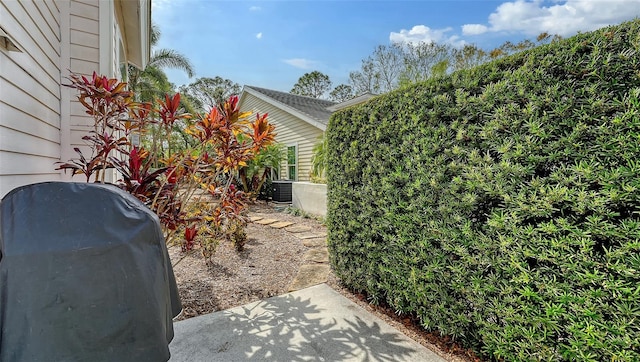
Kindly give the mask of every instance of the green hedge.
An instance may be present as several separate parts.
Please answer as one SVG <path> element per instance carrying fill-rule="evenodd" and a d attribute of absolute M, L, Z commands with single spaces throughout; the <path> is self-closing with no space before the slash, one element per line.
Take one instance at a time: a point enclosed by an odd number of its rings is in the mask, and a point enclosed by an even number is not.
<path fill-rule="evenodd" d="M 332 266 L 345 284 L 368 295 L 374 303 L 383 301 L 402 313 L 416 313 L 426 329 L 449 335 L 488 358 L 499 360 L 570 360 L 623 361 L 640 360 L 640 21 L 633 21 L 544 46 L 450 76 L 410 86 L 334 114 L 328 126 L 328 210 L 329 244 Z"/>

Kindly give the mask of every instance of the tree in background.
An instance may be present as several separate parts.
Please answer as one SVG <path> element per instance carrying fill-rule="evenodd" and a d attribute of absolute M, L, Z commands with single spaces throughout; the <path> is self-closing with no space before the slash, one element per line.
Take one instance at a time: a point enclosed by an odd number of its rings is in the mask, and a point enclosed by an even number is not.
<path fill-rule="evenodd" d="M 486 62 L 491 59 L 488 53 L 484 50 L 472 44 L 465 44 L 462 48 L 454 49 L 452 55 L 451 60 L 453 71 L 464 69 L 468 69 L 477 66 Z"/>
<path fill-rule="evenodd" d="M 211 109 L 225 102 L 230 96 L 239 94 L 241 90 L 240 85 L 229 79 L 224 79 L 219 76 L 213 77 L 215 78 L 205 77 L 197 78 L 195 81 L 187 85 L 184 85 L 179 88 L 180 93 L 185 94 L 190 96 L 195 108 L 202 111 Z"/>
<path fill-rule="evenodd" d="M 182 70 L 191 78 L 194 74 L 194 70 L 192 65 L 188 58 L 174 50 L 170 49 L 154 49 L 147 65 L 144 70 L 131 65 L 128 66 L 128 74 L 127 81 L 129 89 L 135 94 L 137 101 L 152 101 L 163 96 L 166 93 L 173 92 L 173 85 L 169 81 L 164 71 L 165 68 L 170 68 Z M 150 41 L 152 48 L 156 46 L 161 35 L 158 25 L 153 24 L 152 28 Z"/>
<path fill-rule="evenodd" d="M 322 98 L 325 93 L 331 88 L 331 82 L 328 76 L 318 71 L 314 71 L 310 73 L 306 73 L 298 79 L 297 83 L 293 87 L 290 93 L 298 95 L 311 97 L 314 98 Z"/>
<path fill-rule="evenodd" d="M 403 68 L 399 75 L 399 84 L 413 83 L 425 80 L 435 76 L 440 76 L 446 74 L 451 62 L 452 55 L 456 51 L 450 44 L 444 44 L 420 42 L 416 44 L 407 44 L 402 50 Z"/>
<path fill-rule="evenodd" d="M 381 45 L 375 48 L 373 54 L 362 60 L 361 69 L 349 73 L 349 82 L 357 95 L 367 92 L 376 94 L 389 92 L 403 85 L 412 83 L 447 74 L 451 72 L 474 67 L 491 60 L 510 55 L 545 43 L 560 40 L 560 36 L 543 33 L 534 40 L 524 40 L 515 44 L 508 41 L 493 50 L 488 51 L 470 43 L 460 48 L 456 48 L 450 44 L 426 43 L 408 44 L 394 43 L 390 45 Z"/>
<path fill-rule="evenodd" d="M 358 94 L 367 92 L 374 93 L 385 93 L 397 88 L 399 84 L 400 76 L 404 68 L 404 54 L 403 45 L 396 43 L 389 45 L 381 45 L 376 48 L 371 56 L 362 61 L 362 66 L 360 71 L 352 72 L 350 75 L 351 84 Z"/>
<path fill-rule="evenodd" d="M 362 60 L 361 70 L 349 72 L 349 82 L 356 94 L 362 94 L 367 93 L 378 94 L 380 90 L 379 74 L 376 70 L 374 64 L 367 59 Z"/>
<path fill-rule="evenodd" d="M 330 100 L 340 103 L 348 100 L 354 97 L 354 92 L 353 88 L 349 85 L 345 84 L 341 84 L 337 86 L 330 92 L 329 97 Z"/>
<path fill-rule="evenodd" d="M 378 46 L 374 52 L 371 60 L 377 67 L 379 71 L 379 77 L 380 87 L 384 92 L 397 88 L 400 76 L 404 68 L 404 54 L 403 47 L 399 44 L 395 43 L 387 46 Z"/>

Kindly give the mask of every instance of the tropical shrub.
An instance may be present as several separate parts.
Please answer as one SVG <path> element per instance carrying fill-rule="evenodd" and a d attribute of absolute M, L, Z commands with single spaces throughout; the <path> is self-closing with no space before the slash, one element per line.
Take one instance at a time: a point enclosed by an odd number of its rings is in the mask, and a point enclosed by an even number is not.
<path fill-rule="evenodd" d="M 373 302 L 385 302 L 400 313 L 415 314 L 426 329 L 448 335 L 489 359 L 511 361 L 564 360 L 603 361 L 640 361 L 640 134 L 640 19 L 546 45 L 474 68 L 395 91 L 360 106 L 347 108 L 333 115 L 328 125 L 328 239 L 332 266 L 345 285 L 367 294 Z"/>
<path fill-rule="evenodd" d="M 231 96 L 224 104 L 196 117 L 181 111 L 180 94 L 168 95 L 154 104 L 133 102 L 133 93 L 126 89 L 126 83 L 95 74 L 90 78 L 74 74 L 70 75 L 71 86 L 79 92 L 78 99 L 94 119 L 94 127 L 84 138 L 91 153 L 90 157 L 85 156 L 80 148 L 76 148 L 79 158 L 60 164 L 58 168 L 85 176 L 86 181 L 105 182 L 106 169 L 116 169 L 119 175 L 118 186 L 135 196 L 157 214 L 162 224 L 167 241 L 178 242 L 184 251 L 189 251 L 198 246 L 205 256 L 210 257 L 221 237 L 229 239 L 241 250 L 247 237 L 243 229 L 246 224 L 245 208 L 246 194 L 232 183 L 239 171 L 274 142 L 274 126 L 268 123 L 267 115 L 257 115 L 254 121 L 247 120 L 251 113 L 239 113 L 238 96 Z M 130 138 L 147 134 L 150 129 L 155 133 L 151 150 L 132 144 Z M 190 138 L 178 148 L 174 147 L 175 137 Z M 178 230 L 182 233 L 182 238 L 173 238 Z"/>
<path fill-rule="evenodd" d="M 312 150 L 313 154 L 311 160 L 311 172 L 310 177 L 312 182 L 317 183 L 326 183 L 326 174 L 325 176 L 327 165 L 327 144 L 326 137 L 323 136 L 319 138 L 316 144 L 314 145 Z"/>
<path fill-rule="evenodd" d="M 284 159 L 284 147 L 280 144 L 274 143 L 264 148 L 259 152 L 246 165 L 239 169 L 239 182 L 245 193 L 254 198 L 268 199 L 271 195 L 266 193 L 270 188 L 271 182 L 269 182 L 272 171 L 279 169 L 281 164 Z"/>

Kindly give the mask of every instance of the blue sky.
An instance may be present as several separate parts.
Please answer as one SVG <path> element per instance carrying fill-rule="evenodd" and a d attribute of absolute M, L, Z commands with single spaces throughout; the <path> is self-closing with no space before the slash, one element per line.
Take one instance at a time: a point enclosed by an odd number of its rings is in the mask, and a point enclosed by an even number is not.
<path fill-rule="evenodd" d="M 162 33 L 158 47 L 175 49 L 188 57 L 194 65 L 197 77 L 224 77 L 243 85 L 252 85 L 288 92 L 303 73 L 317 70 L 329 76 L 334 86 L 348 82 L 348 72 L 360 69 L 361 61 L 372 53 L 376 46 L 399 42 L 433 41 L 461 46 L 467 42 L 491 50 L 506 40 L 517 41 L 534 37 L 544 31 L 565 37 L 632 19 L 640 15 L 640 0 L 524 0 L 504 1 L 482 0 L 415 0 L 411 1 L 355 0 L 256 0 L 252 1 L 188 0 L 152 0 L 152 17 Z M 181 71 L 167 70 L 171 82 L 179 85 L 193 82 Z"/>

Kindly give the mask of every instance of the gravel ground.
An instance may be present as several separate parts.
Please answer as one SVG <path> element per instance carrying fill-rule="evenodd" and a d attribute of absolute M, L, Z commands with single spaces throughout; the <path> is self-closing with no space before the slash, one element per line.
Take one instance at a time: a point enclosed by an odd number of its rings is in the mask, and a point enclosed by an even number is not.
<path fill-rule="evenodd" d="M 244 251 L 238 254 L 230 243 L 221 243 L 212 259 L 212 263 L 206 264 L 202 255 L 197 252 L 186 255 L 180 252 L 179 247 L 170 247 L 169 252 L 174 264 L 174 271 L 183 305 L 183 312 L 176 320 L 181 320 L 217 311 L 235 307 L 270 297 L 287 293 L 289 286 L 303 263 L 303 255 L 308 249 L 292 234 L 283 230 L 251 223 L 246 228 L 248 238 Z M 399 316 L 385 306 L 373 306 L 368 303 L 365 296 L 356 294 L 343 287 L 333 273 L 330 273 L 327 284 L 371 313 L 393 326 L 401 332 L 450 361 L 481 361 L 471 353 L 461 348 L 446 338 L 442 338 L 437 335 L 426 333 L 413 318 L 406 316 Z M 256 203 L 250 207 L 250 212 L 264 217 L 293 222 L 297 225 L 310 227 L 313 232 L 322 232 L 327 230 L 318 220 L 296 216 L 283 212 L 284 207 L 272 204 Z"/>

